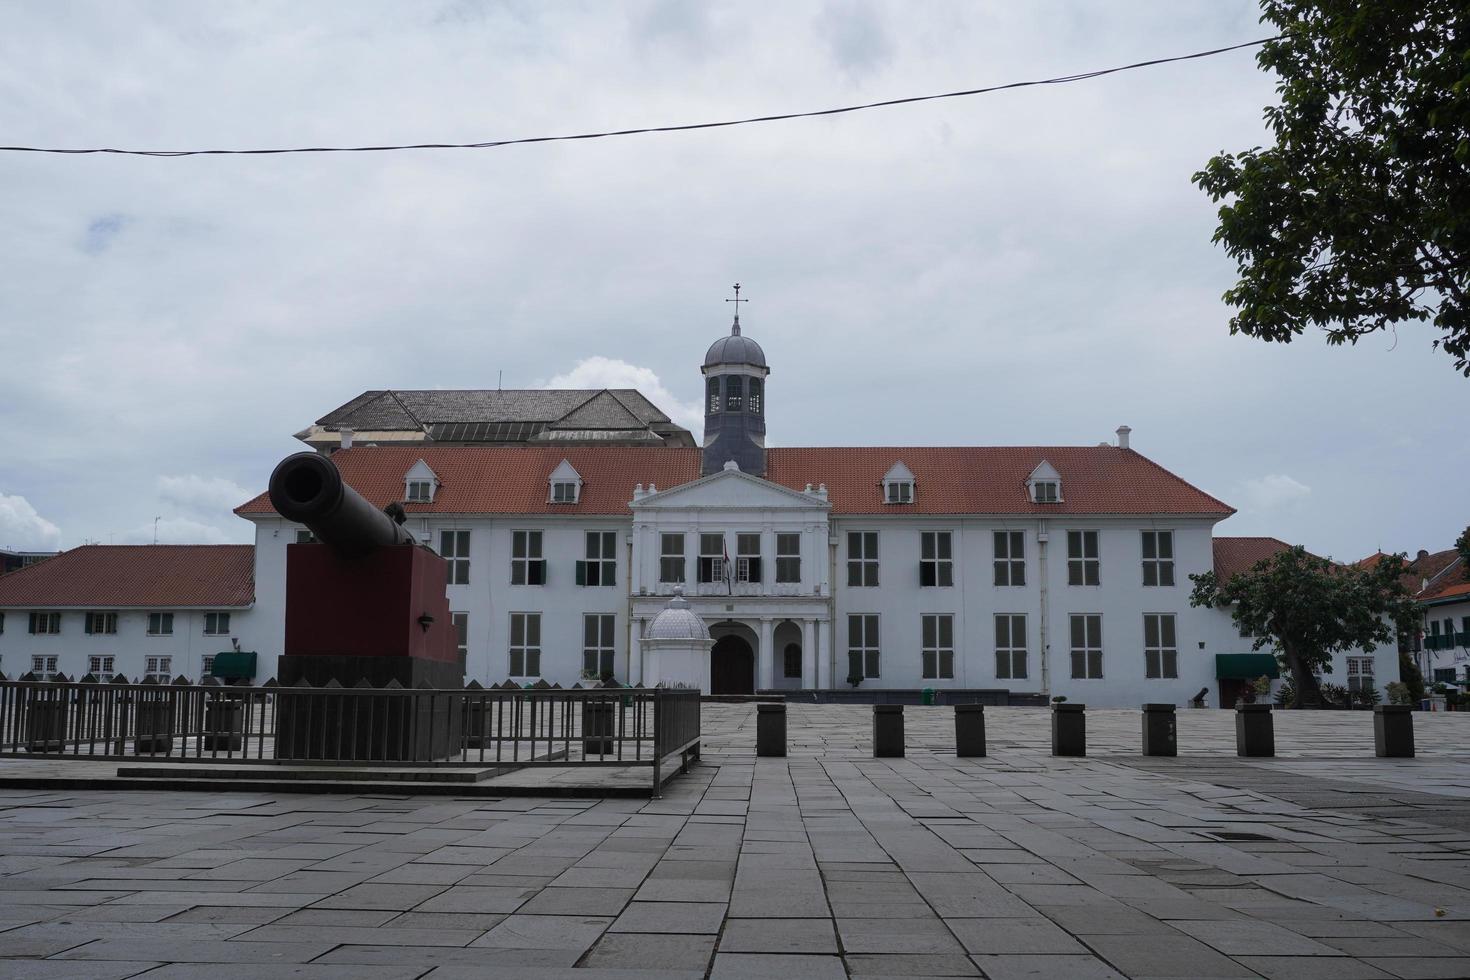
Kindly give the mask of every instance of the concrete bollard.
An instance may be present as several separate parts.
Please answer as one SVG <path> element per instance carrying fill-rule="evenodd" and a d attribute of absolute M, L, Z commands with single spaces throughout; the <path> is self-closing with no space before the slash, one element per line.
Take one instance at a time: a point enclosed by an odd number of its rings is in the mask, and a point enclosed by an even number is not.
<path fill-rule="evenodd" d="M 1414 758 L 1415 752 L 1412 709 L 1407 705 L 1376 705 L 1374 709 L 1374 728 L 1375 756 L 1382 758 Z"/>
<path fill-rule="evenodd" d="M 240 700 L 216 697 L 205 702 L 201 739 L 201 749 L 206 752 L 237 751 L 244 747 L 244 705 Z"/>
<path fill-rule="evenodd" d="M 1052 755 L 1057 756 L 1086 756 L 1085 704 L 1074 704 L 1055 701 L 1052 705 L 1051 732 L 1052 736 Z"/>
<path fill-rule="evenodd" d="M 873 757 L 903 757 L 905 753 L 904 748 L 904 717 L 902 705 L 877 704 L 873 706 Z"/>
<path fill-rule="evenodd" d="M 1176 706 L 1171 703 L 1144 703 L 1142 707 L 1142 755 L 1147 756 L 1177 756 Z"/>
<path fill-rule="evenodd" d="M 581 715 L 584 757 L 596 756 L 600 757 L 616 754 L 616 749 L 613 737 L 615 733 L 615 703 L 611 700 L 590 700 L 583 700 Z"/>
<path fill-rule="evenodd" d="M 983 757 L 987 755 L 986 746 L 984 704 L 959 704 L 954 706 L 956 739 L 956 756 L 961 757 Z"/>
<path fill-rule="evenodd" d="M 1237 755 L 1243 757 L 1274 757 L 1274 726 L 1271 704 L 1242 704 L 1237 706 L 1235 723 L 1236 729 Z"/>
<path fill-rule="evenodd" d="M 762 757 L 785 757 L 787 753 L 787 715 L 785 703 L 767 704 L 757 704 L 756 755 Z"/>
<path fill-rule="evenodd" d="M 172 750 L 174 731 L 174 704 L 157 692 L 149 692 L 136 703 L 134 750 L 135 755 L 170 755 Z"/>

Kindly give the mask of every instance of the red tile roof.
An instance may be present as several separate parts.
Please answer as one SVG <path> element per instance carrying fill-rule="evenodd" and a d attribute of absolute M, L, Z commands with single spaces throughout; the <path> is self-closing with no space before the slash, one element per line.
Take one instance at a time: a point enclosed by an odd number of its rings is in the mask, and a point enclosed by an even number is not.
<path fill-rule="evenodd" d="M 768 451 L 769 479 L 794 490 L 826 483 L 834 514 L 1195 514 L 1224 517 L 1234 510 L 1133 451 L 1104 447 L 936 447 L 776 448 Z M 442 481 L 433 504 L 406 504 L 409 513 L 441 513 L 627 515 L 635 484 L 657 484 L 663 491 L 700 477 L 701 454 L 699 449 L 604 447 L 355 447 L 332 455 L 348 483 L 379 507 L 403 498 L 405 473 L 421 457 Z M 565 457 L 584 479 L 581 501 L 574 506 L 548 504 L 548 475 Z M 882 502 L 881 477 L 900 459 L 916 474 L 915 503 L 893 507 Z M 1031 503 L 1024 481 L 1041 461 L 1048 460 L 1061 476 L 1063 503 L 1039 505 Z M 235 511 L 243 515 L 273 513 L 263 493 Z"/>
<path fill-rule="evenodd" d="M 1420 556 L 1407 562 L 1404 573 L 1400 577 L 1400 582 L 1407 591 L 1418 600 L 1441 599 L 1447 591 L 1459 584 L 1470 584 L 1455 570 L 1464 566 L 1457 564 L 1459 555 L 1456 549 L 1447 549 L 1433 553 L 1421 552 Z M 1371 568 L 1387 556 L 1379 551 L 1355 563 L 1358 567 Z M 1462 594 L 1454 591 L 1452 595 Z"/>
<path fill-rule="evenodd" d="M 1415 597 L 1422 602 L 1438 602 L 1462 600 L 1470 600 L 1470 570 L 1456 551 L 1450 551 L 1450 559 L 1438 569 L 1428 585 Z"/>
<path fill-rule="evenodd" d="M 156 545 L 122 546 L 87 545 L 64 552 L 52 559 L 0 576 L 0 607 L 56 608 L 189 607 L 241 608 L 254 603 L 253 575 L 254 545 Z"/>
<path fill-rule="evenodd" d="M 1214 537 L 1213 542 L 1214 570 L 1221 585 L 1235 575 L 1248 570 L 1257 563 L 1291 547 L 1288 543 L 1272 537 Z"/>

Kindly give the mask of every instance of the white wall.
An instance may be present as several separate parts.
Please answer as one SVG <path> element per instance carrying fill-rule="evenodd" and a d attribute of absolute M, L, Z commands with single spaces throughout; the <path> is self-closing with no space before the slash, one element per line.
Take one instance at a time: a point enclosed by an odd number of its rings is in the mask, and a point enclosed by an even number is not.
<path fill-rule="evenodd" d="M 202 656 L 231 650 L 231 637 L 239 637 L 252 618 L 250 609 L 203 610 L 172 607 L 144 609 L 109 609 L 100 606 L 94 610 L 68 609 L 45 609 L 62 613 L 60 634 L 29 634 L 29 608 L 5 608 L 4 632 L 0 634 L 0 670 L 12 680 L 32 669 L 32 655 L 58 656 L 58 670 L 75 681 L 89 672 L 91 656 L 113 656 L 113 670 L 135 681 L 143 677 L 149 656 L 170 656 L 169 672 L 173 677 L 182 674 L 195 682 L 201 678 Z M 90 611 L 117 612 L 116 634 L 87 634 L 85 616 Z M 206 636 L 203 632 L 206 610 L 231 613 L 231 634 L 226 636 Z M 147 635 L 149 612 L 173 613 L 173 632 L 169 635 Z M 264 680 L 269 675 L 261 674 L 256 680 Z"/>

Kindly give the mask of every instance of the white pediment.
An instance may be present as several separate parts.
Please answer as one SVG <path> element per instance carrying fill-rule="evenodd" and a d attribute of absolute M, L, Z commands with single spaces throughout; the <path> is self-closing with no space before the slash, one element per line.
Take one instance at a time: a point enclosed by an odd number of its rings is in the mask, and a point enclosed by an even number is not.
<path fill-rule="evenodd" d="M 563 459 L 548 477 L 551 482 L 581 482 L 581 476 L 567 459 Z"/>
<path fill-rule="evenodd" d="M 728 469 L 682 485 L 637 498 L 630 504 L 634 510 L 687 508 L 756 509 L 829 509 L 830 504 L 815 493 L 796 491 L 734 469 Z"/>
<path fill-rule="evenodd" d="M 1028 482 L 1034 482 L 1040 480 L 1060 480 L 1060 475 L 1056 469 L 1046 460 L 1042 460 L 1033 470 L 1028 478 Z"/>
<path fill-rule="evenodd" d="M 438 482 L 437 476 L 423 459 L 419 459 L 405 474 L 405 481 L 429 481 Z"/>
<path fill-rule="evenodd" d="M 893 482 L 912 482 L 916 479 L 914 474 L 900 459 L 885 474 L 882 480 L 886 483 Z"/>

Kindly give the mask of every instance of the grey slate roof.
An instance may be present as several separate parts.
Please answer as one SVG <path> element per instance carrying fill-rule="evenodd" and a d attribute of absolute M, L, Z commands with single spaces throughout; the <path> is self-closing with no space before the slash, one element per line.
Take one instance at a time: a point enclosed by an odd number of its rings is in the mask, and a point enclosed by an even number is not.
<path fill-rule="evenodd" d="M 346 426 L 361 430 L 420 428 L 425 425 L 455 422 L 536 422 L 552 424 L 574 412 L 585 411 L 584 420 L 603 416 L 606 424 L 594 425 L 585 420 L 576 422 L 578 427 L 623 427 L 631 422 L 639 427 L 658 422 L 669 422 L 668 417 L 636 390 L 535 389 L 531 390 L 386 390 L 367 391 L 317 420 L 316 424 L 333 429 Z"/>
<path fill-rule="evenodd" d="M 755 341 L 736 332 L 715 341 L 708 350 L 704 362 L 705 367 L 723 364 L 745 364 L 766 367 L 767 363 L 762 349 Z"/>

